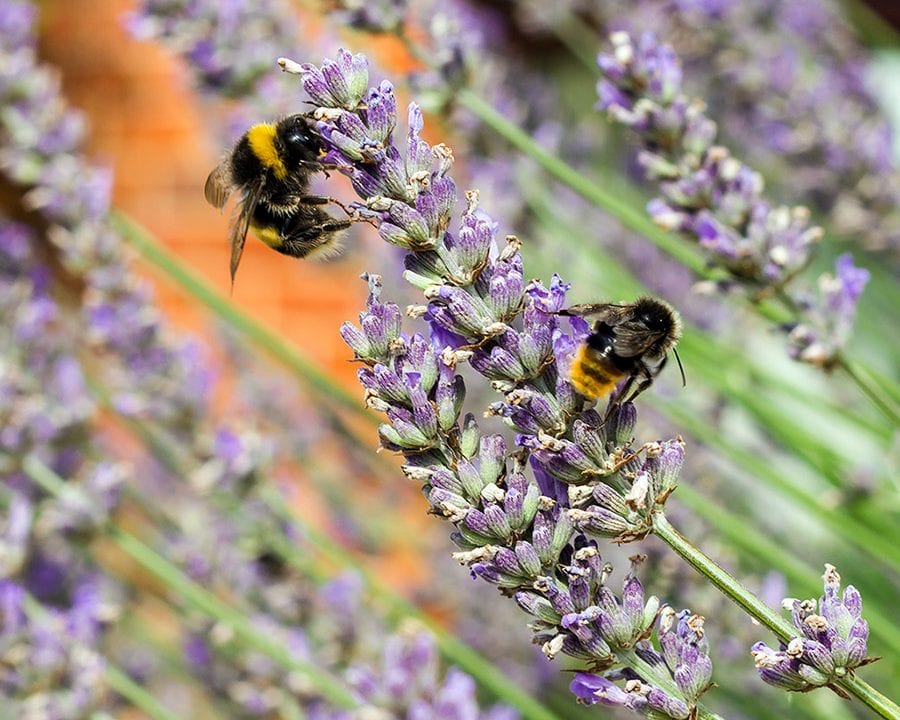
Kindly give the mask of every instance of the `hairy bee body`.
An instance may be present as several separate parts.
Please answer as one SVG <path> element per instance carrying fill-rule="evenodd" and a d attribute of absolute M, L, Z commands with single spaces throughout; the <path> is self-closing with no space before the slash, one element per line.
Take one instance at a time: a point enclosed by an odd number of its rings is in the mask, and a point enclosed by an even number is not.
<path fill-rule="evenodd" d="M 573 360 L 571 368 L 570 381 L 577 392 L 590 399 L 599 399 L 612 393 L 618 383 L 626 377 L 626 373 L 615 366 L 614 358 L 602 348 L 596 347 L 597 343 L 593 341 L 593 333 L 587 341 L 579 347 Z"/>
<path fill-rule="evenodd" d="M 265 244 L 283 254 L 299 258 L 314 257 L 336 252 L 339 233 L 350 226 L 351 220 L 334 218 L 323 210 L 322 206 L 334 201 L 329 198 L 308 194 L 313 173 L 326 168 L 320 161 L 324 148 L 313 120 L 305 114 L 295 114 L 284 118 L 275 123 L 262 123 L 252 126 L 239 140 L 232 151 L 207 177 L 205 192 L 206 200 L 216 208 L 223 208 L 232 192 L 236 190 L 240 193 L 238 209 L 229 231 L 232 284 L 241 258 L 247 233 L 250 229 Z"/>
<path fill-rule="evenodd" d="M 681 322 L 679 314 L 663 300 L 644 296 L 629 304 L 614 304 L 608 303 L 574 306 L 560 313 L 567 315 L 597 317 L 589 335 L 576 352 L 570 367 L 570 382 L 580 394 L 591 400 L 601 399 L 610 395 L 624 379 L 625 383 L 616 402 L 631 401 L 649 387 L 666 362 L 668 351 L 673 351 L 681 335 Z"/>

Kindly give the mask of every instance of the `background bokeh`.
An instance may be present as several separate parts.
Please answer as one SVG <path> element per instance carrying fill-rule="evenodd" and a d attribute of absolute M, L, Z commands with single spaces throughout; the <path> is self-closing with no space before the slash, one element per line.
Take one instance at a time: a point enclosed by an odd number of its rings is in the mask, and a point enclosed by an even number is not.
<path fill-rule="evenodd" d="M 673 365 L 641 403 L 643 439 L 686 435 L 689 459 L 668 513 L 685 534 L 776 607 L 782 596 L 814 596 L 823 563 L 834 562 L 876 615 L 869 653 L 886 657 L 860 673 L 887 695 L 900 693 L 895 604 L 900 582 L 897 559 L 880 548 L 898 545 L 897 425 L 840 369 L 830 374 L 788 359 L 783 332 L 742 301 L 742 288 L 702 278 L 546 173 L 535 156 L 513 146 L 455 93 L 471 88 L 554 155 L 642 211 L 654 188 L 641 182 L 633 138 L 595 112 L 596 55 L 610 29 L 655 30 L 683 56 L 688 91 L 704 97 L 733 153 L 762 172 L 772 202 L 810 205 L 826 236 L 804 276 L 812 287 L 844 251 L 872 273 L 847 352 L 867 369 L 868 386 L 892 402 L 900 376 L 896 154 L 885 122 L 897 82 L 888 71 L 900 48 L 893 31 L 860 8 L 820 2 L 797 3 L 795 17 L 777 3 L 571 2 L 556 8 L 498 1 L 440 3 L 264 3 L 257 13 L 282 13 L 291 58 L 315 63 L 344 45 L 370 56 L 372 80 L 396 78 L 401 108 L 413 97 L 426 109 L 425 139 L 453 146 L 460 188 L 479 187 L 482 205 L 507 232 L 522 237 L 528 278 L 563 274 L 577 303 L 631 292 L 630 276 L 674 303 L 689 321 L 685 390 Z M 440 640 L 443 657 L 411 628 L 405 612 L 358 580 L 365 571 L 508 675 L 476 693 L 485 710 L 425 711 L 416 717 L 512 717 L 487 707 L 508 700 L 495 684 L 521 687 L 559 717 L 628 716 L 626 711 L 576 707 L 565 689 L 569 678 L 530 644 L 524 613 L 451 559 L 447 525 L 428 515 L 418 487 L 400 474 L 401 459 L 378 449 L 377 435 L 339 326 L 362 310 L 367 294 L 360 272 L 381 272 L 389 298 L 403 305 L 422 301 L 401 281 L 402 255 L 364 224 L 350 229 L 342 257 L 324 264 L 288 260 L 250 238 L 233 291 L 228 279 L 227 216 L 203 201 L 204 178 L 248 122 L 303 102 L 298 81 L 275 70 L 243 96 L 222 97 L 186 55 L 194 16 L 229 12 L 245 3 L 171 3 L 168 16 L 184 19 L 169 38 L 134 37 L 135 2 L 42 0 L 37 4 L 37 58 L 59 74 L 61 96 L 85 115 L 88 162 L 112 170 L 111 205 L 150 233 L 155 254 L 125 238 L 120 249 L 157 311 L 163 346 L 186 347 L 133 396 L 170 401 L 179 412 L 122 411 L 117 359 L 84 343 L 91 329 L 75 319 L 62 347 L 80 362 L 93 406 L 39 450 L 61 478 L 69 481 L 55 443 L 84 447 L 84 466 L 103 459 L 124 463 L 122 504 L 111 503 L 110 516 L 254 623 L 248 635 L 275 638 L 322 667 L 393 669 L 443 668 L 406 684 L 474 699 L 444 668 L 465 663 Z M 37 519 L 17 538 L 15 492 L 44 503 L 47 488 L 35 493 L 17 466 L 26 453 L 4 450 L 3 524 L 9 547 L 25 548 L 2 579 L 34 581 L 44 557 L 74 555 L 64 589 L 37 598 L 67 621 L 85 577 L 104 576 L 92 648 L 179 717 L 342 717 L 307 679 L 284 671 L 231 624 L 127 556 L 101 523 L 82 536 Z M 649 592 L 708 617 L 718 684 L 708 702 L 726 718 L 868 718 L 865 710 L 824 691 L 792 698 L 758 682 L 747 647 L 764 634 L 652 537 L 641 577 Z M 84 669 L 72 652 L 30 683 L 3 680 L 18 717 L 156 717 L 131 689 L 91 674 L 89 711 L 62 696 Z M 71 291 L 68 269 L 48 282 L 62 318 L 76 317 L 92 296 Z M 164 252 L 218 293 L 212 311 L 191 284 L 147 259 Z M 619 589 L 635 546 L 600 548 L 615 567 L 611 585 Z M 474 412 L 495 397 L 472 371 L 469 402 Z M 407 36 L 365 30 L 395 13 L 406 20 Z M 31 394 L 52 408 L 66 405 L 36 374 Z M 354 200 L 349 182 L 329 177 L 328 192 Z M 19 658 L 41 646 L 17 638 Z M 12 207 L 28 205 L 13 182 Z"/>

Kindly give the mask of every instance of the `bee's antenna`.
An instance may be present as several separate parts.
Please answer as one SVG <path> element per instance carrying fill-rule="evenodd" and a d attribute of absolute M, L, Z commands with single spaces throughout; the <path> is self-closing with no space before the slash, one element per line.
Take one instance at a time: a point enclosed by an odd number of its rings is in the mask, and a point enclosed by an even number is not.
<path fill-rule="evenodd" d="M 678 364 L 683 383 L 683 387 L 686 387 L 686 380 L 684 370 L 679 356 L 676 348 L 672 348 L 673 352 L 676 358 L 677 364 Z"/>

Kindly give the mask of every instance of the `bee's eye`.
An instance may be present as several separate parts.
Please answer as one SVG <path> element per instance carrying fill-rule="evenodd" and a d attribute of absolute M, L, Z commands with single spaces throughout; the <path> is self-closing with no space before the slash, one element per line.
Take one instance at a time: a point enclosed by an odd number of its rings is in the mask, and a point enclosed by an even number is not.
<path fill-rule="evenodd" d="M 287 135 L 286 140 L 289 145 L 300 147 L 315 147 L 315 139 L 309 134 L 302 131 L 296 131 Z"/>
<path fill-rule="evenodd" d="M 654 315 L 649 313 L 642 313 L 639 318 L 642 324 L 652 331 L 659 331 L 663 329 L 662 319 L 658 315 Z"/>

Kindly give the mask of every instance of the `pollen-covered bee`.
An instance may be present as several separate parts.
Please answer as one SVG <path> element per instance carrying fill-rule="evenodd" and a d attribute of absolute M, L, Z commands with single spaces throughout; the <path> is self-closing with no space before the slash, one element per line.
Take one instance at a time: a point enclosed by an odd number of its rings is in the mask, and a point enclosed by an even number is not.
<path fill-rule="evenodd" d="M 616 404 L 631 401 L 650 386 L 667 361 L 667 352 L 674 351 L 684 380 L 683 369 L 675 347 L 681 336 L 682 328 L 680 314 L 664 301 L 652 297 L 642 296 L 632 303 L 622 304 L 607 303 L 576 305 L 560 312 L 561 315 L 596 317 L 590 334 L 578 349 L 572 362 L 570 372 L 570 382 L 580 394 L 592 400 L 609 396 L 621 380 L 626 379 L 616 399 Z"/>
<path fill-rule="evenodd" d="M 352 220 L 334 218 L 320 207 L 331 202 L 344 207 L 332 198 L 308 194 L 312 173 L 328 168 L 319 161 L 324 153 L 323 143 L 312 118 L 305 114 L 293 114 L 273 123 L 254 124 L 240 139 L 230 154 L 209 174 L 205 186 L 205 198 L 215 208 L 222 209 L 234 189 L 240 192 L 239 206 L 228 230 L 231 253 L 230 269 L 232 285 L 242 254 L 248 229 L 267 245 L 281 253 L 298 258 L 327 256 L 339 252 L 338 235 L 352 224 Z"/>

